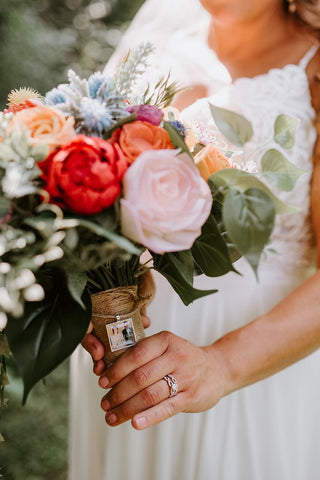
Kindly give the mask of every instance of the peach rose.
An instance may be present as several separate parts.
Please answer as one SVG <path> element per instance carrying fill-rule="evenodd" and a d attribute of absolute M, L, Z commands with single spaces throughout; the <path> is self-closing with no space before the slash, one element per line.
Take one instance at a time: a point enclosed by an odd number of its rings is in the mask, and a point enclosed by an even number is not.
<path fill-rule="evenodd" d="M 129 238 L 140 243 L 152 251 L 159 254 L 189 249 L 201 232 L 201 228 L 209 216 L 212 205 L 212 194 L 207 184 L 201 177 L 199 171 L 187 154 L 179 154 L 179 150 L 159 150 L 157 151 L 147 151 L 141 154 L 127 170 L 123 179 L 123 197 L 121 201 L 121 229 L 123 234 Z"/>
<path fill-rule="evenodd" d="M 167 131 L 164 128 L 150 124 L 152 123 L 141 121 L 136 121 L 124 125 L 119 132 L 119 129 L 112 135 L 112 140 L 117 140 L 127 160 L 131 164 L 143 152 L 147 150 L 174 149 Z"/>
<path fill-rule="evenodd" d="M 52 107 L 40 106 L 35 107 L 26 109 L 17 112 L 11 120 L 8 126 L 8 133 L 12 130 L 21 130 L 26 127 L 29 132 L 29 141 L 31 145 L 34 145 L 42 143 L 47 144 L 51 153 L 56 148 L 69 142 L 76 134 L 74 130 L 74 119 L 71 117 L 67 118 L 58 110 Z"/>
<path fill-rule="evenodd" d="M 195 157 L 196 166 L 197 166 L 203 179 L 207 181 L 210 176 L 214 173 L 222 169 L 228 168 L 232 167 L 231 166 L 228 159 L 222 153 L 219 148 L 212 144 L 209 144 L 203 148 Z"/>

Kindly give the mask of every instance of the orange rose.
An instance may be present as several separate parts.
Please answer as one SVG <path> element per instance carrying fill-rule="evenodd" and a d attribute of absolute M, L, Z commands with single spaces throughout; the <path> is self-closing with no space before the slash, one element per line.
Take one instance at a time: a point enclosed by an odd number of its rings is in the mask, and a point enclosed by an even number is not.
<path fill-rule="evenodd" d="M 230 168 L 231 166 L 227 158 L 222 153 L 219 148 L 212 144 L 207 144 L 195 157 L 195 161 L 198 168 L 203 179 L 207 181 L 210 176 L 214 173 L 222 169 Z"/>
<path fill-rule="evenodd" d="M 50 152 L 56 149 L 56 148 L 69 142 L 76 134 L 73 127 L 74 125 L 74 120 L 72 117 L 66 118 L 61 112 L 54 108 L 43 106 L 37 106 L 32 108 L 28 108 L 17 112 L 8 125 L 8 132 L 15 130 L 21 130 L 25 127 L 29 132 L 29 144 L 34 145 L 41 143 L 47 144 Z"/>
<path fill-rule="evenodd" d="M 151 150 L 174 149 L 167 131 L 161 127 L 152 125 L 151 123 L 142 121 L 134 121 L 136 122 L 125 124 L 121 129 L 114 132 L 112 136 L 112 141 L 117 141 L 127 160 L 130 164 L 143 152 L 147 150 Z"/>

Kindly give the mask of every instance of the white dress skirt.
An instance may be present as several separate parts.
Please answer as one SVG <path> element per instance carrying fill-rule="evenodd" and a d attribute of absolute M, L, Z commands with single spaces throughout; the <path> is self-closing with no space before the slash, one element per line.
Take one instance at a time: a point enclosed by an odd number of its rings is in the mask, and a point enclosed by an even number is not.
<path fill-rule="evenodd" d="M 200 414 L 181 414 L 145 431 L 135 431 L 129 423 L 113 428 L 106 425 L 99 401 L 105 392 L 97 386 L 97 378 L 92 372 L 92 361 L 87 353 L 80 347 L 73 356 L 71 364 L 70 466 L 69 480 L 320 480 L 320 350 L 267 379 L 235 392 L 222 400 L 213 408 Z M 288 65 L 252 79 L 241 79 L 230 85 L 218 96 L 210 98 L 210 102 L 231 106 L 244 114 L 253 124 L 255 136 L 247 147 L 247 153 L 272 138 L 273 123 L 277 115 L 284 112 L 301 120 L 294 147 L 286 155 L 294 163 L 306 171 L 292 192 L 276 193 L 283 200 L 300 208 L 297 213 L 279 217 L 274 230 L 272 246 L 277 253 L 265 253 L 260 264 L 258 281 L 245 261 L 241 258 L 235 266 L 242 275 L 234 273 L 218 278 L 208 279 L 203 276 L 195 278 L 195 286 L 202 289 L 217 288 L 218 293 L 196 301 L 186 308 L 165 279 L 156 274 L 156 295 L 148 311 L 153 323 L 147 334 L 169 330 L 199 345 L 208 345 L 226 333 L 247 323 L 268 311 L 314 272 L 314 252 L 309 211 L 310 180 L 312 172 L 311 156 L 316 136 L 313 121 L 315 113 L 311 106 L 310 95 L 305 68 L 315 49 L 311 49 L 298 65 Z M 212 128 L 207 99 L 198 101 L 184 112 L 183 117 L 190 122 L 202 123 L 207 128 Z"/>

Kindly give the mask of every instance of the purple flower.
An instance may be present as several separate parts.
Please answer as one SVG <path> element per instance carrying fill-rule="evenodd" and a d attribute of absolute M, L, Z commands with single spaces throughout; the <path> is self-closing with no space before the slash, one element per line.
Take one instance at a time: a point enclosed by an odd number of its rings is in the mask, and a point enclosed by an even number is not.
<path fill-rule="evenodd" d="M 137 116 L 136 120 L 148 122 L 156 126 L 159 126 L 162 120 L 164 115 L 163 113 L 160 109 L 153 105 L 138 105 L 136 106 L 128 107 L 127 110 L 130 113 L 136 113 Z"/>
<path fill-rule="evenodd" d="M 185 139 L 186 135 L 186 127 L 179 121 L 171 121 L 170 124 L 179 132 L 181 136 Z"/>

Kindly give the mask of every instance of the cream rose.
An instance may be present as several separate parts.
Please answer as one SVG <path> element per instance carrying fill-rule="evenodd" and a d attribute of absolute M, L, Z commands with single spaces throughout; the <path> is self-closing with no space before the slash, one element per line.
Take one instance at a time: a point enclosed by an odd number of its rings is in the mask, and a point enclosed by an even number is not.
<path fill-rule="evenodd" d="M 40 106 L 22 110 L 16 113 L 8 125 L 8 131 L 15 130 L 20 130 L 24 128 L 28 130 L 30 135 L 29 140 L 30 144 L 34 145 L 42 143 L 47 144 L 50 152 L 58 147 L 67 143 L 76 135 L 74 128 L 74 119 L 71 117 L 67 118 L 58 110 L 52 107 Z"/>
<path fill-rule="evenodd" d="M 201 177 L 197 168 L 187 154 L 181 154 L 176 150 L 158 150 L 156 151 L 146 151 L 140 155 L 125 173 L 123 181 L 123 198 L 121 202 L 121 223 L 122 233 L 129 238 L 140 243 L 152 251 L 159 254 L 190 249 L 196 238 L 200 235 L 202 226 L 210 214 L 212 203 L 212 198 L 210 190 L 207 184 Z"/>

